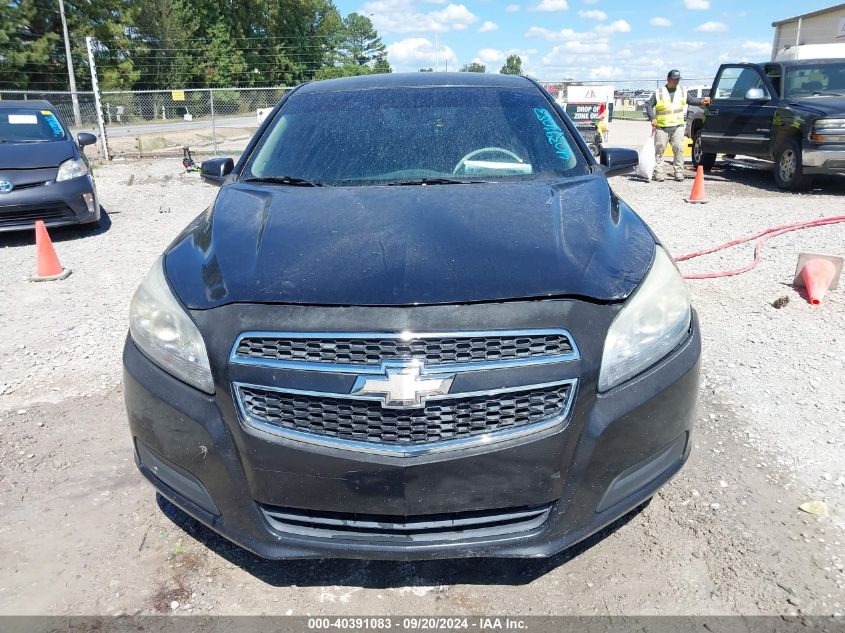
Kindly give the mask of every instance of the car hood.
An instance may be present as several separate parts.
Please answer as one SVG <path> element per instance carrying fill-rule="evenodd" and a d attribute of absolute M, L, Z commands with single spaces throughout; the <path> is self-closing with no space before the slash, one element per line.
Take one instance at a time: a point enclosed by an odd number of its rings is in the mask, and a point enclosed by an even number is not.
<path fill-rule="evenodd" d="M 56 167 L 64 161 L 76 156 L 75 143 L 70 140 L 63 141 L 52 141 L 28 143 L 0 143 L 0 169 L 32 169 Z"/>
<path fill-rule="evenodd" d="M 845 112 L 845 97 L 835 96 L 820 96 L 818 97 L 810 97 L 802 99 L 792 99 L 789 104 L 794 107 L 798 107 L 803 109 L 812 110 L 820 116 L 834 116 L 841 117 Z"/>
<path fill-rule="evenodd" d="M 205 309 L 232 302 L 254 302 L 331 305 L 408 305 L 481 302 L 536 297 L 575 296 L 611 302 L 626 298 L 642 279 L 653 257 L 655 239 L 644 223 L 628 206 L 613 195 L 604 176 L 594 175 L 550 183 L 313 188 L 236 184 L 223 187 L 212 207 L 193 221 L 168 249 L 165 262 L 168 279 L 177 294 L 190 309 Z"/>

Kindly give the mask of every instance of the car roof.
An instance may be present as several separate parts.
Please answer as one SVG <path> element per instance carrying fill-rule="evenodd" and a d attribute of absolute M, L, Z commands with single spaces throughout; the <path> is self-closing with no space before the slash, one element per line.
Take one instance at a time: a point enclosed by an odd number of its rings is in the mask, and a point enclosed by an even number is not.
<path fill-rule="evenodd" d="M 461 72 L 418 72 L 408 73 L 374 74 L 310 82 L 301 86 L 297 92 L 299 94 L 387 88 L 416 87 L 487 87 L 526 88 L 535 86 L 527 77 L 486 73 Z"/>
<path fill-rule="evenodd" d="M 55 112 L 54 106 L 49 102 L 45 100 L 0 100 L 0 109 L 22 108 L 37 109 L 48 109 Z"/>

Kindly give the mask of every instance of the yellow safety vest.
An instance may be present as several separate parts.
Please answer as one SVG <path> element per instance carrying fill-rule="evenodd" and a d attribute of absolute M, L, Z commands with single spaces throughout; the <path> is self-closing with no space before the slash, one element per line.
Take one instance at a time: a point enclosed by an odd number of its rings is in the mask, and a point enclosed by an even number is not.
<path fill-rule="evenodd" d="M 687 105 L 687 95 L 685 89 L 679 86 L 675 91 L 673 100 L 668 90 L 664 85 L 656 94 L 656 103 L 655 108 L 657 127 L 672 127 L 685 124 Z"/>

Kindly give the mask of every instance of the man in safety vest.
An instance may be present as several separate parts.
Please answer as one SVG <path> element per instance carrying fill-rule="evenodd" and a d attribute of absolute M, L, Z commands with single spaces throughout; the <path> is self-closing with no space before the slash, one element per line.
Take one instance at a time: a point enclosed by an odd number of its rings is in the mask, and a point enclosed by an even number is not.
<path fill-rule="evenodd" d="M 674 176 L 676 181 L 683 181 L 683 161 L 684 131 L 688 105 L 709 105 L 710 97 L 699 98 L 688 96 L 684 88 L 679 87 L 681 76 L 680 71 L 673 69 L 667 75 L 666 85 L 655 92 L 646 105 L 646 114 L 655 130 L 655 141 L 656 159 L 653 180 L 664 181 L 664 155 L 667 143 L 672 145 Z"/>

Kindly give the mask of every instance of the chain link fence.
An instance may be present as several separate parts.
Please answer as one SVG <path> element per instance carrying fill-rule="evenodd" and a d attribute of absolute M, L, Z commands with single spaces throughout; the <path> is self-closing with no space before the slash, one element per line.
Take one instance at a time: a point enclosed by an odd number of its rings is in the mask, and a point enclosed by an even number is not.
<path fill-rule="evenodd" d="M 277 104 L 290 87 L 267 88 L 226 88 L 142 91 L 107 91 L 100 94 L 112 153 L 117 156 L 159 156 L 182 155 L 182 147 L 189 147 L 193 153 L 214 155 L 238 153 L 263 119 L 262 115 Z"/>
<path fill-rule="evenodd" d="M 50 102 L 70 127 L 75 130 L 92 130 L 97 128 L 97 121 L 95 97 L 93 92 L 75 92 L 79 113 L 78 120 L 74 110 L 74 93 L 68 92 L 27 90 L 0 90 L 0 100 L 4 101 L 15 100 L 45 100 Z"/>

